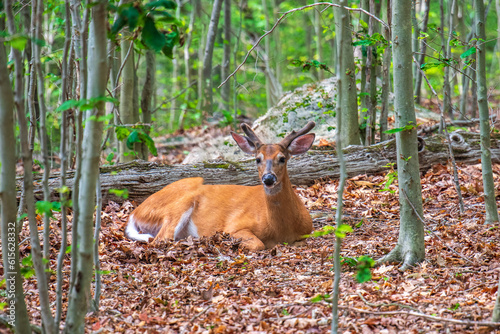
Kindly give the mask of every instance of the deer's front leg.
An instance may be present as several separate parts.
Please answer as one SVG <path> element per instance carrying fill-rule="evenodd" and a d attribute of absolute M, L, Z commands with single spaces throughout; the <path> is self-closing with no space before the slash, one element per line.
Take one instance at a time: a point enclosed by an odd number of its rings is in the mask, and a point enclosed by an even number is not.
<path fill-rule="evenodd" d="M 249 230 L 247 229 L 243 229 L 230 234 L 234 237 L 242 239 L 242 246 L 252 251 L 264 250 L 266 248 L 263 242 L 254 234 Z"/>

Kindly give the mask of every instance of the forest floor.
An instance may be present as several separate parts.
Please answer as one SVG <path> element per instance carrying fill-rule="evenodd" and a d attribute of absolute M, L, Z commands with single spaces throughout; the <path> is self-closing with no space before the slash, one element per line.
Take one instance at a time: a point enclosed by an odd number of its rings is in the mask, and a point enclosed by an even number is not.
<path fill-rule="evenodd" d="M 89 313 L 86 319 L 86 333 L 329 333 L 332 315 L 327 295 L 331 294 L 333 276 L 332 267 L 334 234 L 308 239 L 303 246 L 280 245 L 265 251 L 251 252 L 241 248 L 239 242 L 222 233 L 209 238 L 191 239 L 154 245 L 127 240 L 124 234 L 125 222 L 136 204 L 128 201 L 121 205 L 109 202 L 102 212 L 102 230 L 99 247 L 102 276 L 102 290 L 99 313 Z M 466 323 L 470 321 L 490 321 L 500 276 L 500 225 L 484 224 L 484 211 L 480 165 L 459 166 L 459 177 L 466 210 L 460 215 L 451 166 L 437 165 L 422 174 L 425 228 L 426 261 L 410 270 L 400 273 L 398 264 L 386 264 L 372 269 L 372 280 L 359 284 L 356 279 L 356 268 L 349 265 L 354 259 L 364 255 L 377 259 L 391 250 L 397 242 L 399 227 L 399 209 L 397 180 L 384 191 L 386 175 L 358 176 L 347 180 L 344 199 L 344 222 L 355 229 L 344 238 L 341 254 L 344 260 L 340 285 L 340 328 L 345 333 L 469 333 L 492 332 L 488 328 Z M 334 222 L 338 180 L 324 180 L 309 187 L 295 187 L 297 191 L 311 212 L 316 230 Z M 27 304 L 33 323 L 40 324 L 40 312 L 35 276 L 24 281 Z M 51 268 L 55 268 L 57 251 L 60 247 L 60 220 L 53 220 Z M 500 165 L 494 165 L 495 188 L 500 190 Z M 50 276 L 50 296 L 55 301 L 55 274 Z M 22 258 L 30 254 L 28 241 L 20 245 Z M 65 261 L 64 274 L 69 277 L 69 254 Z M 21 241 L 29 237 L 26 224 L 21 234 Z M 425 318 L 414 313 L 437 317 Z M 67 282 L 62 290 L 69 290 Z M 500 208 L 500 195 L 496 201 Z M 64 308 L 68 302 L 64 295 Z"/>

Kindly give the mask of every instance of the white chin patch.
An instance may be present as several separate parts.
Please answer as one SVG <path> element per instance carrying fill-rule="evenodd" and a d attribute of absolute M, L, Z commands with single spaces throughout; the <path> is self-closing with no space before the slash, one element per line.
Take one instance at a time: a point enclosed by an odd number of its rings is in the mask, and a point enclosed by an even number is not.
<path fill-rule="evenodd" d="M 265 185 L 263 185 L 265 192 L 268 195 L 275 195 L 281 191 L 282 187 L 282 186 L 281 182 L 279 182 L 270 187 Z"/>

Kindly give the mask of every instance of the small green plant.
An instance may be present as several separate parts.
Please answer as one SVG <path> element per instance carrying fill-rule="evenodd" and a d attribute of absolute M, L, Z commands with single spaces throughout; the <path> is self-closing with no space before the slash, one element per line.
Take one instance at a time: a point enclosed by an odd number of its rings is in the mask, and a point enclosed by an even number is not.
<path fill-rule="evenodd" d="M 356 279 L 359 283 L 363 283 L 369 281 L 372 277 L 371 270 L 374 266 L 375 265 L 375 261 L 371 258 L 367 256 L 362 256 L 357 259 L 357 263 L 356 267 L 357 267 Z"/>
<path fill-rule="evenodd" d="M 109 189 L 109 193 L 113 194 L 118 197 L 120 197 L 124 199 L 127 199 L 129 195 L 128 189 Z"/>
<path fill-rule="evenodd" d="M 383 167 L 391 168 L 391 170 L 385 177 L 385 181 L 378 185 L 384 185 L 383 189 L 379 189 L 379 191 L 388 191 L 392 194 L 396 192 L 395 191 L 390 189 L 390 185 L 396 180 L 398 176 L 397 172 L 394 168 L 395 163 L 389 163 Z"/>

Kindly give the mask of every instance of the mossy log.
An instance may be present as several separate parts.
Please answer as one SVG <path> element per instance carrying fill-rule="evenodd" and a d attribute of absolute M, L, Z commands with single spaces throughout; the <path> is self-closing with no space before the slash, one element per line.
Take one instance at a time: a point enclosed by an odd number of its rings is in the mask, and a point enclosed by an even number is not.
<path fill-rule="evenodd" d="M 104 200 L 113 200 L 119 202 L 124 200 L 110 193 L 109 189 L 127 189 L 129 193 L 129 198 L 139 203 L 153 193 L 171 183 L 183 178 L 202 176 L 207 184 L 225 184 L 254 185 L 258 184 L 258 176 L 254 158 L 236 162 L 225 161 L 188 165 L 165 165 L 137 160 L 129 163 L 101 167 L 100 181 Z M 366 147 L 362 146 L 350 146 L 344 149 L 344 155 L 347 167 L 347 173 L 349 177 L 364 174 L 371 174 L 384 172 L 389 170 L 388 164 L 395 162 L 396 152 L 395 139 L 387 141 Z M 309 185 L 320 179 L 339 177 L 339 166 L 335 150 L 311 150 L 306 154 L 291 159 L 288 166 L 290 178 L 294 185 Z M 455 158 L 458 163 L 473 164 L 480 163 L 480 139 L 479 134 L 460 131 L 450 134 Z M 438 135 L 420 140 L 419 153 L 420 170 L 424 171 L 436 164 L 445 164 L 449 159 L 448 145 L 444 136 Z M 493 134 L 491 140 L 491 154 L 493 163 L 500 163 L 500 134 Z M 58 198 L 59 177 L 58 173 L 54 173 L 49 181 L 54 200 Z M 40 177 L 35 177 L 35 195 L 37 199 L 43 199 Z M 67 185 L 71 188 L 73 184 L 74 171 L 68 171 Z M 18 189 L 21 189 L 22 179 L 18 178 L 17 183 Z"/>

